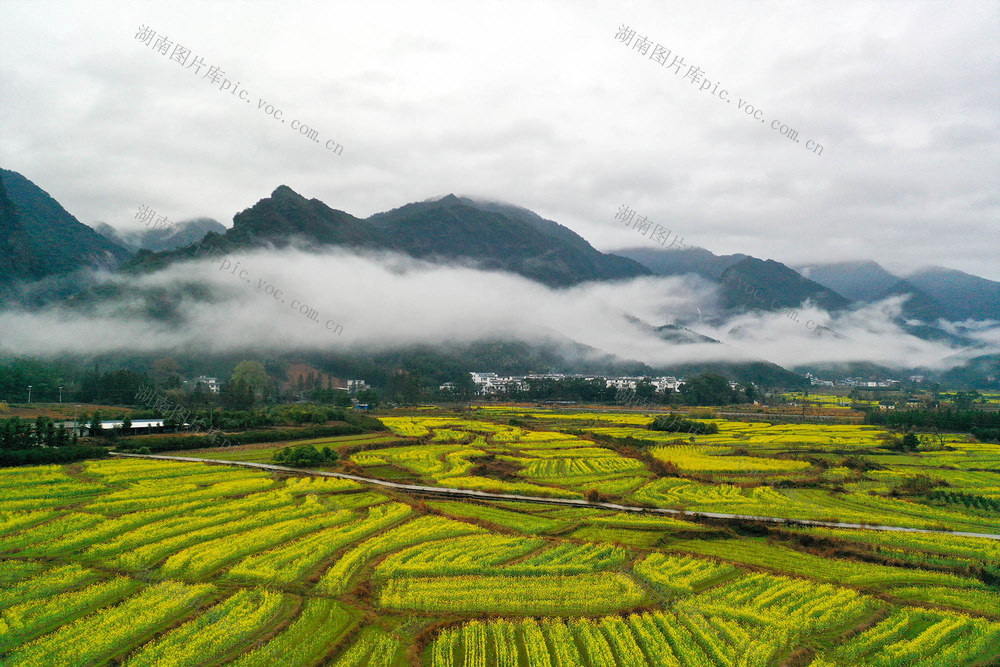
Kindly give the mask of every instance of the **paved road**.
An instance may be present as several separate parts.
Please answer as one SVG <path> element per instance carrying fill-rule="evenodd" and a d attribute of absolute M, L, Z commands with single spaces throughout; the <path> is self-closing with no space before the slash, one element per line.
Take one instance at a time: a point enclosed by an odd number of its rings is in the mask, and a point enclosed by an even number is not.
<path fill-rule="evenodd" d="M 487 492 L 467 489 L 406 484 L 342 473 L 294 468 L 262 463 L 233 461 L 189 457 L 109 452 L 113 456 L 202 463 L 253 468 L 272 471 L 341 478 L 416 494 L 474 498 L 484 500 L 528 502 L 608 509 L 628 512 L 666 514 L 688 517 L 692 516 L 736 520 L 745 520 L 784 524 L 899 532 L 937 534 L 964 537 L 975 537 L 1000 540 L 1000 534 L 923 529 L 907 527 L 819 521 L 814 520 L 696 511 L 687 511 L 665 508 L 650 508 L 568 498 L 551 498 Z"/>

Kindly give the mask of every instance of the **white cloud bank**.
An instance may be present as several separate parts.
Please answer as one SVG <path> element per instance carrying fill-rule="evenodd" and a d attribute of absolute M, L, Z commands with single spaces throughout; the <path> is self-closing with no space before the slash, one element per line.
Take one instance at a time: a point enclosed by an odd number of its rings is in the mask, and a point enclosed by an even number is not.
<path fill-rule="evenodd" d="M 1000 351 L 1000 327 L 995 323 L 965 323 L 963 327 L 985 346 L 966 351 L 944 342 L 920 340 L 893 323 L 900 310 L 900 297 L 836 317 L 806 303 L 795 320 L 781 313 L 748 313 L 723 321 L 699 320 L 699 312 L 712 313 L 719 295 L 716 287 L 695 277 L 647 277 L 615 283 L 594 283 L 558 290 L 509 274 L 427 263 L 392 254 L 359 255 L 338 251 L 319 254 L 297 250 L 247 252 L 221 260 L 184 262 L 138 278 L 104 274 L 99 280 L 125 289 L 128 296 L 102 301 L 87 311 L 57 306 L 38 312 L 0 311 L 0 351 L 31 355 L 190 351 L 218 353 L 240 350 L 383 350 L 411 344 L 456 344 L 491 338 L 510 338 L 533 342 L 581 343 L 600 352 L 659 366 L 698 361 L 768 360 L 787 367 L 826 362 L 867 361 L 891 366 L 945 368 L 970 357 Z M 643 322 L 655 326 L 678 322 L 724 343 L 679 344 L 662 340 Z M 135 295 L 155 291 L 179 302 L 180 323 L 157 321 L 148 316 L 149 300 Z M 316 312 L 312 317 L 297 310 L 302 305 Z"/>

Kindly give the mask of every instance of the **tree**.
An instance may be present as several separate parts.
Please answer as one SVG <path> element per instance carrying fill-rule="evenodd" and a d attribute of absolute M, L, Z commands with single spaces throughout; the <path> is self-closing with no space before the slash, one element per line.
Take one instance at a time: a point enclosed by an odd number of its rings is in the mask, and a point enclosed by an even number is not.
<path fill-rule="evenodd" d="M 901 443 L 901 449 L 904 451 L 917 451 L 920 444 L 919 438 L 914 433 L 908 433 L 903 436 Z"/>
<path fill-rule="evenodd" d="M 100 410 L 95 411 L 90 421 L 89 427 L 91 436 L 95 437 L 101 434 L 101 421 Z"/>
<path fill-rule="evenodd" d="M 391 379 L 390 388 L 390 393 L 401 403 L 411 405 L 418 402 L 423 390 L 423 383 L 420 371 L 416 370 L 408 371 L 400 369 Z"/>
<path fill-rule="evenodd" d="M 356 395 L 357 400 L 361 403 L 366 404 L 372 407 L 376 407 L 380 401 L 378 393 L 372 389 L 359 391 Z"/>
<path fill-rule="evenodd" d="M 721 375 L 710 373 L 705 373 L 686 380 L 679 390 L 685 403 L 691 405 L 724 405 L 733 402 L 733 392 L 728 379 Z"/>
<path fill-rule="evenodd" d="M 180 387 L 180 382 L 179 365 L 173 358 L 167 357 L 155 360 L 152 365 L 154 379 L 160 388 L 169 389 Z"/>
<path fill-rule="evenodd" d="M 263 399 L 269 383 L 270 379 L 264 367 L 260 362 L 245 360 L 238 363 L 232 374 L 231 380 L 235 384 L 239 383 L 243 385 L 251 392 L 254 399 L 259 401 Z"/>
<path fill-rule="evenodd" d="M 954 403 L 957 410 L 971 410 L 975 396 L 972 392 L 967 393 L 962 391 L 956 393 Z"/>
<path fill-rule="evenodd" d="M 701 434 L 713 434 L 718 433 L 718 426 L 711 422 L 701 422 L 684 419 L 672 414 L 657 416 L 652 423 L 648 425 L 649 430 L 672 432 L 677 432 Z"/>
<path fill-rule="evenodd" d="M 476 386 L 472 379 L 472 376 L 467 372 L 461 372 L 453 379 L 456 397 L 463 402 L 468 402 L 474 397 L 476 390 Z"/>
<path fill-rule="evenodd" d="M 653 404 L 656 391 L 656 389 L 648 377 L 644 377 L 636 384 L 635 393 L 636 401 L 641 405 Z"/>
<path fill-rule="evenodd" d="M 284 447 L 274 453 L 272 458 L 276 462 L 294 466 L 308 466 L 317 465 L 323 463 L 331 463 L 339 460 L 339 453 L 326 447 L 319 451 L 312 445 L 302 445 L 294 447 Z"/>
<path fill-rule="evenodd" d="M 123 420 L 122 429 L 125 433 L 130 432 L 133 426 L 132 421 L 130 417 L 126 415 Z"/>

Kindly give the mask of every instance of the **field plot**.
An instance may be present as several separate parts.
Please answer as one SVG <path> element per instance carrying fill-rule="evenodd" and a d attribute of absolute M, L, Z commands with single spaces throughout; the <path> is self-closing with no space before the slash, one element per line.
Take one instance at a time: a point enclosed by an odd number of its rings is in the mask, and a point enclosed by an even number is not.
<path fill-rule="evenodd" d="M 963 665 L 995 659 L 1000 638 L 1000 625 L 958 614 L 927 610 L 908 609 L 895 611 L 889 618 L 835 650 L 829 652 L 814 664 L 862 664 L 879 666 L 910 665 Z"/>
<path fill-rule="evenodd" d="M 387 425 L 400 435 L 417 434 L 431 437 L 428 444 L 363 451 L 352 456 L 353 462 L 366 467 L 396 466 L 418 475 L 424 482 L 458 488 L 541 496 L 581 497 L 582 493 L 590 490 L 619 494 L 634 490 L 650 479 L 650 475 L 641 461 L 622 456 L 611 450 L 594 446 L 592 442 L 554 431 L 527 431 L 521 428 L 498 425 L 482 428 L 483 422 L 413 417 L 386 419 Z M 474 472 L 485 459 L 509 463 L 504 477 L 487 477 Z M 518 482 L 511 478 L 510 465 L 517 471 Z"/>
<path fill-rule="evenodd" d="M 523 615 L 542 614 L 576 615 L 609 612 L 638 605 L 645 597 L 645 591 L 632 579 L 622 574 L 603 575 L 551 576 L 524 577 L 478 576 L 409 578 L 392 579 L 379 591 L 378 601 L 381 606 L 391 609 L 406 609 L 434 612 L 488 612 Z"/>
<path fill-rule="evenodd" d="M 439 500 L 350 481 L 160 460 L 116 459 L 0 471 L 0 665 L 386 665 L 550 665 L 990 665 L 1000 660 L 1000 542 L 981 538 L 789 526 L 753 527 L 596 507 L 570 507 L 541 502 Z M 398 471 L 426 484 L 619 499 L 665 506 L 771 516 L 835 517 L 896 524 L 994 528 L 997 517 L 978 498 L 993 498 L 998 476 L 987 467 L 997 449 L 947 436 L 954 448 L 903 455 L 879 449 L 880 440 L 870 427 L 790 427 L 718 421 L 721 433 L 673 445 L 677 435 L 643 431 L 646 415 L 518 410 L 476 414 L 522 418 L 519 426 L 443 415 L 388 417 L 394 435 L 350 456 L 367 470 Z M 609 428 L 654 435 L 636 452 L 635 437 L 624 447 L 580 433 Z M 918 473 L 950 485 L 925 487 L 951 496 L 906 495 Z M 849 452 L 893 459 L 865 471 L 843 463 Z M 544 419 L 544 431 L 527 427 Z M 777 438 L 760 443 L 761 431 Z"/>

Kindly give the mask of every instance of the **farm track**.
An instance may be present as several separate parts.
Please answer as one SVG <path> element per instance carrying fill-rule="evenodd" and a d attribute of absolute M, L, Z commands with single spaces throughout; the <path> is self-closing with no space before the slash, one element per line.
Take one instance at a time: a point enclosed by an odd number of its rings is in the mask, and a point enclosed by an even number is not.
<path fill-rule="evenodd" d="M 454 498 L 460 497 L 484 500 L 524 502 L 562 505 L 608 509 L 618 511 L 677 515 L 681 517 L 700 517 L 730 520 L 744 520 L 783 524 L 858 529 L 893 532 L 922 533 L 963 537 L 973 537 L 1000 540 L 1000 534 L 925 529 L 908 527 L 837 522 L 699 511 L 689 511 L 664 508 L 653 508 L 567 498 L 555 498 L 496 493 L 467 489 L 406 484 L 343 473 L 294 468 L 262 463 L 160 455 L 109 452 L 111 456 L 201 463 L 252 468 L 270 471 L 340 478 L 421 495 L 436 495 Z"/>

